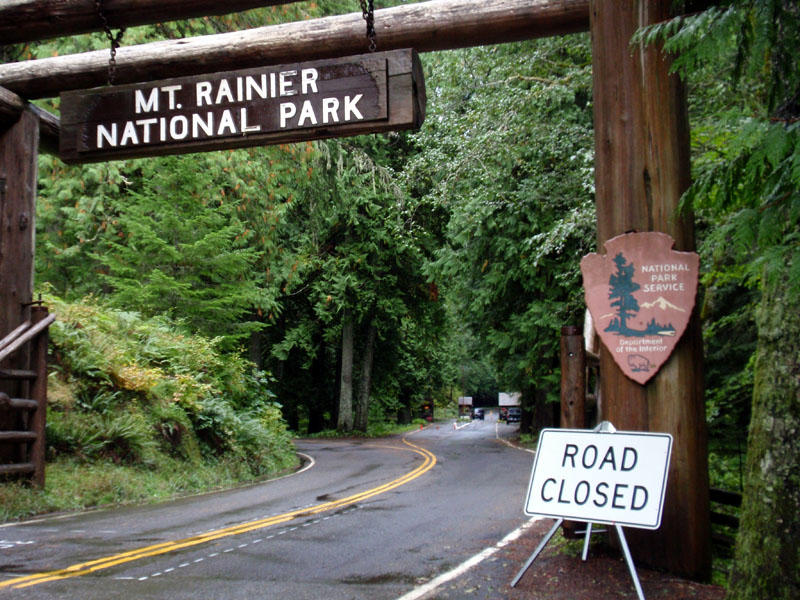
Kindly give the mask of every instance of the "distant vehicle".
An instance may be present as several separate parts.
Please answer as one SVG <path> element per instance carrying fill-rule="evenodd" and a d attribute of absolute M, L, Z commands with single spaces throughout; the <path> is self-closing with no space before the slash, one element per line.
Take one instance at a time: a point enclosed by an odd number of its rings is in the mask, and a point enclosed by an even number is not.
<path fill-rule="evenodd" d="M 484 409 L 482 408 L 474 408 L 472 411 L 472 417 L 473 419 L 477 419 L 484 420 Z"/>
<path fill-rule="evenodd" d="M 521 418 L 521 407 L 508 407 L 505 419 L 507 423 L 520 422 Z"/>

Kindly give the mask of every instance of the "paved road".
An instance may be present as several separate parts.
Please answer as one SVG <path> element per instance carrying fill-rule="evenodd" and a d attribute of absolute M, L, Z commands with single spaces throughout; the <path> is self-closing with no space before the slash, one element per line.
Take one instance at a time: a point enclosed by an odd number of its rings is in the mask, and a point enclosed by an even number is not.
<path fill-rule="evenodd" d="M 433 425 L 405 437 L 374 441 L 298 441 L 297 450 L 312 458 L 307 469 L 290 477 L 227 492 L 199 496 L 155 506 L 108 510 L 49 518 L 0 528 L 0 598 L 79 598 L 83 600 L 118 598 L 199 599 L 275 598 L 296 600 L 397 599 L 495 543 L 527 520 L 521 512 L 533 456 L 500 441 L 517 427 L 497 423 L 492 415 L 456 430 L 452 423 Z"/>

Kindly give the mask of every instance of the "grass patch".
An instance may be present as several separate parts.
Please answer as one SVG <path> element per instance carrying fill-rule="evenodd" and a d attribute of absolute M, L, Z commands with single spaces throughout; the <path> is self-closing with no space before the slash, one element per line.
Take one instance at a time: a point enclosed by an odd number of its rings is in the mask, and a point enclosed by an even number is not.
<path fill-rule="evenodd" d="M 157 469 L 116 464 L 110 460 L 85 464 L 71 459 L 61 458 L 46 466 L 46 486 L 41 491 L 26 484 L 12 482 L 0 484 L 0 522 L 19 520 L 46 513 L 82 510 L 100 507 L 154 503 L 194 494 L 229 488 L 266 479 L 295 467 L 298 462 L 268 474 L 254 475 L 246 463 L 235 457 L 224 457 L 216 460 L 190 463 L 174 459 L 163 460 Z"/>
<path fill-rule="evenodd" d="M 527 433 L 520 433 L 519 435 L 518 442 L 520 446 L 533 450 L 537 449 L 539 433 L 538 430 L 535 434 Z"/>

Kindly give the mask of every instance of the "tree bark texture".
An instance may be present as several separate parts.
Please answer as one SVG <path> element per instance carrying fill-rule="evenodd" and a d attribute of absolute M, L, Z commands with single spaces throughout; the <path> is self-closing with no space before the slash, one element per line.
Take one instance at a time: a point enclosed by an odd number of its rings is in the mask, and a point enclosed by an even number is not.
<path fill-rule="evenodd" d="M 627 2 L 592 1 L 590 10 L 593 57 L 595 136 L 595 174 L 599 249 L 610 238 L 629 231 L 661 231 L 673 237 L 676 250 L 694 251 L 693 216 L 679 213 L 679 199 L 690 183 L 688 123 L 684 92 L 677 77 L 669 75 L 670 62 L 656 45 L 631 47 L 631 37 L 640 27 L 669 18 L 671 0 L 638 0 Z M 618 429 L 672 433 L 674 440 L 662 525 L 656 532 L 632 531 L 628 535 L 636 560 L 679 575 L 702 580 L 710 576 L 710 540 L 707 447 L 703 391 L 702 344 L 696 309 L 682 338 L 661 371 L 643 387 L 624 376 L 605 347 L 601 349 L 600 366 L 604 417 Z"/>
<path fill-rule="evenodd" d="M 120 48 L 117 53 L 115 83 L 120 84 L 157 80 L 174 77 L 361 54 L 370 51 L 361 12 L 228 33 L 159 42 Z M 374 11 L 377 47 L 380 51 L 410 48 L 422 52 L 509 42 L 588 30 L 588 0 L 433 0 Z M 27 99 L 55 96 L 62 91 L 95 87 L 107 83 L 109 51 L 92 52 L 0 65 L 0 85 Z"/>
<path fill-rule="evenodd" d="M 355 419 L 354 428 L 360 431 L 366 432 L 368 426 L 369 400 L 371 389 L 371 378 L 377 332 L 376 324 L 373 319 L 369 324 L 362 358 L 359 384 L 355 410 Z"/>
<path fill-rule="evenodd" d="M 349 311 L 345 311 L 342 324 L 342 347 L 339 404 L 337 426 L 338 430 L 349 432 L 353 430 L 353 362 L 354 340 L 354 326 L 352 316 Z"/>
<path fill-rule="evenodd" d="M 787 293 L 789 287 L 785 281 L 765 279 L 761 302 L 757 314 L 758 340 L 755 370 L 754 393 L 749 433 L 742 509 L 728 596 L 732 600 L 788 600 L 800 597 L 800 466 L 800 314 L 797 310 L 796 299 Z"/>
<path fill-rule="evenodd" d="M 4 45 L 103 30 L 103 23 L 99 15 L 95 0 L 18 0 L 10 3 L 0 3 L 0 39 Z M 297 0 L 191 0 L 103 0 L 103 13 L 110 27 L 114 29 L 195 17 L 226 14 L 271 5 L 286 4 Z"/>

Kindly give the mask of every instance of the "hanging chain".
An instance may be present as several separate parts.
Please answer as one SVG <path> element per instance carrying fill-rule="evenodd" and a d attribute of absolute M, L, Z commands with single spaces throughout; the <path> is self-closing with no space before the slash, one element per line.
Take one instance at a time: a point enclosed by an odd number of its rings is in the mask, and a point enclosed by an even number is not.
<path fill-rule="evenodd" d="M 120 46 L 125 31 L 124 27 L 120 28 L 116 35 L 113 34 L 103 9 L 103 0 L 95 0 L 95 4 L 98 15 L 101 21 L 104 33 L 110 44 L 110 56 L 108 66 L 108 84 L 113 85 L 116 73 L 116 56 L 117 50 Z"/>
<path fill-rule="evenodd" d="M 377 47 L 376 42 L 376 37 L 374 25 L 374 0 L 360 0 L 363 18 L 366 22 L 366 36 L 369 40 L 369 51 L 374 53 Z"/>

